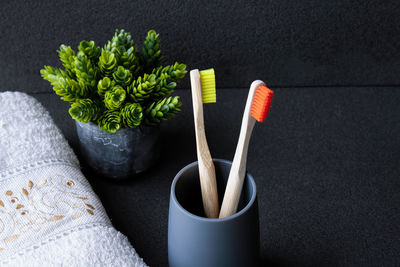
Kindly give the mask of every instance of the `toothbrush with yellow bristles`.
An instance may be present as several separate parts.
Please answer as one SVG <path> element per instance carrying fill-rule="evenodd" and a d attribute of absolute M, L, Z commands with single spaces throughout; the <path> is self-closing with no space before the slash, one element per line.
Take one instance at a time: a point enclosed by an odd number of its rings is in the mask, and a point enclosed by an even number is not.
<path fill-rule="evenodd" d="M 198 164 L 199 173 L 204 212 L 208 218 L 218 218 L 219 212 L 219 205 L 215 169 L 206 139 L 203 112 L 203 103 L 211 103 L 216 102 L 216 90 L 214 69 L 209 69 L 201 71 L 195 69 L 195 70 L 190 71 L 190 73 L 193 107 L 195 127 L 196 140 Z"/>

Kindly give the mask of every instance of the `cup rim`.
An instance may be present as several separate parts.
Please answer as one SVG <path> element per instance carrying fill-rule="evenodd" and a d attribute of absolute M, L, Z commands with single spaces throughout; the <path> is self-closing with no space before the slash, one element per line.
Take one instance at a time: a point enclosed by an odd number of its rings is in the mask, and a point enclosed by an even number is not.
<path fill-rule="evenodd" d="M 232 215 L 224 218 L 208 218 L 199 216 L 192 213 L 188 211 L 181 205 L 177 199 L 175 194 L 175 190 L 176 184 L 179 179 L 186 170 L 198 164 L 198 161 L 194 161 L 181 169 L 175 176 L 172 183 L 171 188 L 171 197 L 181 211 L 182 211 L 187 215 L 197 220 L 205 221 L 210 222 L 224 222 L 233 220 L 238 217 L 247 212 L 254 203 L 256 198 L 257 192 L 256 185 L 254 179 L 252 175 L 246 171 L 246 176 L 249 180 L 253 189 L 251 197 L 249 201 L 244 208 Z M 231 165 L 232 165 L 232 161 L 227 160 L 223 159 L 213 158 L 213 162 L 225 163 Z"/>

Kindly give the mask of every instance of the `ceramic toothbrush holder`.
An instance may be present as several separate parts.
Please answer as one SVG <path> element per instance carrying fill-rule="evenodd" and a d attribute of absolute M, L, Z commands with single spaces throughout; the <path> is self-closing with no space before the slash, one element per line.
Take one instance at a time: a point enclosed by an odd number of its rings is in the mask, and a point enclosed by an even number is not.
<path fill-rule="evenodd" d="M 204 217 L 197 161 L 193 162 L 182 169 L 175 177 L 172 183 L 170 198 L 168 233 L 168 255 L 170 267 L 204 266 L 211 267 L 257 266 L 259 258 L 259 222 L 258 207 L 255 182 L 251 174 L 247 173 L 245 179 L 237 214 L 221 219 L 211 219 Z M 226 160 L 214 159 L 219 197 L 221 203 L 232 162 Z"/>

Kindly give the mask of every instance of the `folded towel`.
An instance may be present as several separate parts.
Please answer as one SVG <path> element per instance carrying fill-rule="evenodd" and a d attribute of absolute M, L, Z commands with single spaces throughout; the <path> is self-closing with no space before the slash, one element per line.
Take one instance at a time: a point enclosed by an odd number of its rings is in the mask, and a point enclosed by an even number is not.
<path fill-rule="evenodd" d="M 98 198 L 81 172 L 77 158 L 48 113 L 38 101 L 24 93 L 14 92 L 0 93 L 0 266 L 146 266 L 124 235 L 113 228 Z"/>

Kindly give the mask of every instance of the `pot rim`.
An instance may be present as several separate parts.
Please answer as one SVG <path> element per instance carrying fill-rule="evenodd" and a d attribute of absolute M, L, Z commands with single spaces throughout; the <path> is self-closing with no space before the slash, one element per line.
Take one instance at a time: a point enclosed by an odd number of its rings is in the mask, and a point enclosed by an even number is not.
<path fill-rule="evenodd" d="M 83 123 L 74 119 L 76 125 L 78 125 L 83 128 L 97 129 L 96 130 L 96 131 L 100 131 L 104 133 L 112 134 L 116 134 L 120 132 L 136 130 L 139 130 L 140 128 L 155 129 L 159 130 L 160 129 L 160 125 L 150 126 L 146 125 L 142 125 L 138 127 L 132 128 L 127 128 L 123 127 L 118 130 L 114 133 L 110 133 L 102 130 L 102 129 L 99 128 L 98 124 L 95 123 L 91 121 L 86 123 Z"/>
<path fill-rule="evenodd" d="M 224 218 L 208 218 L 196 215 L 190 212 L 184 208 L 176 198 L 175 189 L 177 181 L 181 178 L 182 174 L 194 166 L 198 164 L 198 160 L 187 165 L 178 172 L 174 178 L 171 187 L 171 193 L 170 191 L 172 201 L 174 201 L 178 208 L 186 215 L 196 220 L 213 223 L 220 223 L 232 221 L 246 213 L 254 204 L 256 199 L 257 193 L 256 185 L 254 179 L 252 175 L 246 171 L 246 177 L 249 181 L 252 188 L 253 189 L 251 197 L 246 206 L 239 211 L 232 215 Z M 213 162 L 216 162 L 224 164 L 232 165 L 232 161 L 227 160 L 223 159 L 213 158 Z"/>

